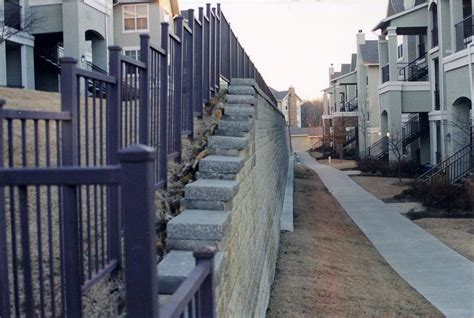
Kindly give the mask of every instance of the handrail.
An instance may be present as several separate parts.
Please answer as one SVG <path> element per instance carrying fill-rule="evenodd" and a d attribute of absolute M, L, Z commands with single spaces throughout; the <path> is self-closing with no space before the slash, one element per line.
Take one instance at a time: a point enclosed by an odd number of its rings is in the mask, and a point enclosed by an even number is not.
<path fill-rule="evenodd" d="M 426 60 L 426 53 L 425 53 L 414 60 L 408 63 L 406 63 L 406 65 L 399 69 L 399 75 L 403 75 L 403 81 L 419 81 L 427 75 L 428 67 Z"/>
<path fill-rule="evenodd" d="M 472 15 L 465 18 L 461 21 L 459 23 L 455 24 L 456 36 L 456 51 L 459 51 L 463 49 L 467 48 L 467 45 L 472 42 L 472 38 L 474 34 L 474 27 L 472 24 L 474 15 Z"/>
<path fill-rule="evenodd" d="M 365 156 L 370 157 L 376 158 L 377 159 L 382 158 L 388 154 L 388 138 L 389 137 L 385 136 L 381 138 L 381 139 L 370 146 L 365 150 Z M 375 151 L 374 150 L 380 150 L 374 155 L 371 153 Z"/>
<path fill-rule="evenodd" d="M 469 172 L 473 167 L 472 156 L 473 158 L 473 147 L 472 143 L 471 143 L 456 152 L 442 162 L 437 165 L 418 177 L 416 181 L 420 182 L 425 183 L 432 180 L 435 176 L 448 172 L 448 178 L 451 183 L 455 182 L 467 172 Z M 459 163 L 463 159 L 468 159 L 470 162 L 469 167 L 464 167 L 467 169 L 462 169 L 460 170 L 458 166 L 453 170 L 449 168 Z M 458 172 L 453 175 L 449 173 L 450 172 Z M 466 160 L 462 161 L 466 164 Z"/>

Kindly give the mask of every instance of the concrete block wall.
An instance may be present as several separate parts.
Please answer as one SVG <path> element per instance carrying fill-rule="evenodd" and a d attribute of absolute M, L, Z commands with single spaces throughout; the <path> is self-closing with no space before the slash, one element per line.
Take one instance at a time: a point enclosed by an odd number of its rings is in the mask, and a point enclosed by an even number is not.
<path fill-rule="evenodd" d="M 169 267 L 193 261 L 188 256 L 190 251 L 199 245 L 212 245 L 217 247 L 220 252 L 216 269 L 217 281 L 216 292 L 218 313 L 220 317 L 264 317 L 268 304 L 271 285 L 274 277 L 280 234 L 280 220 L 283 208 L 289 160 L 289 137 L 284 117 L 271 103 L 269 98 L 264 94 L 253 80 L 243 79 L 233 79 L 228 89 L 223 117 L 214 136 L 210 137 L 208 143 L 210 156 L 200 161 L 197 181 L 187 186 L 185 190 L 186 211 L 168 224 L 168 247 L 174 250 L 160 265 L 159 272 L 166 273 L 166 286 L 169 294 L 176 288 L 173 283 L 179 282 L 183 275 L 177 279 Z"/>

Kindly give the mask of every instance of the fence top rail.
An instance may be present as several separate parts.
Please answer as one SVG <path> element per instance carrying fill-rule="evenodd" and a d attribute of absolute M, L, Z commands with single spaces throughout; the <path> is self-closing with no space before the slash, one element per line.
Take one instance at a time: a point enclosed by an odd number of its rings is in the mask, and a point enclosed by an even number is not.
<path fill-rule="evenodd" d="M 35 168 L 0 168 L 0 187 L 9 186 L 33 186 L 38 185 L 49 186 L 100 185 L 116 185 L 120 183 L 120 166 L 109 166 L 107 167 L 86 167 L 82 168 L 76 167 Z"/>
<path fill-rule="evenodd" d="M 2 112 L 2 118 L 7 119 L 30 120 L 65 120 L 63 121 L 71 120 L 72 116 L 70 112 L 61 112 L 63 111 L 58 112 L 36 111 L 31 111 L 12 109 L 3 109 Z"/>
<path fill-rule="evenodd" d="M 169 300 L 166 305 L 160 308 L 160 314 L 159 316 L 163 318 L 176 317 L 186 310 L 187 305 L 191 302 L 194 296 L 201 286 L 204 281 L 211 272 L 211 263 L 201 263 L 196 265 L 189 275 L 172 296 Z"/>
<path fill-rule="evenodd" d="M 78 76 L 86 78 L 90 80 L 94 80 L 103 82 L 111 84 L 115 84 L 117 83 L 117 79 L 115 77 L 97 72 L 98 71 L 92 71 L 79 68 L 76 68 L 76 73 Z"/>
<path fill-rule="evenodd" d="M 170 32 L 169 34 L 170 38 L 180 44 L 181 44 L 181 39 L 176 35 Z"/>
<path fill-rule="evenodd" d="M 147 67 L 146 64 L 140 61 L 124 55 L 121 55 L 121 61 L 136 67 L 144 70 Z"/>
<path fill-rule="evenodd" d="M 161 48 L 158 48 L 150 44 L 150 48 L 152 51 L 153 53 L 153 51 L 163 56 L 166 56 L 166 52 Z"/>
<path fill-rule="evenodd" d="M 193 34 L 193 30 L 191 28 L 188 24 L 183 24 L 184 30 L 188 32 L 189 34 Z"/>

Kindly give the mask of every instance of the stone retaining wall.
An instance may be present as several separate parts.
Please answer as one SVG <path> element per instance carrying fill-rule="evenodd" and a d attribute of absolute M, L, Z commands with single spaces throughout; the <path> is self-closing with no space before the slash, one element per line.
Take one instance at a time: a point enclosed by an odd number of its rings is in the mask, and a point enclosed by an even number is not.
<path fill-rule="evenodd" d="M 159 285 L 167 287 L 167 292 L 172 293 L 179 281 L 186 276 L 185 271 L 192 268 L 193 261 L 189 251 L 200 245 L 215 245 L 219 250 L 216 265 L 217 284 L 216 291 L 218 313 L 220 317 L 264 317 L 268 304 L 271 285 L 274 277 L 280 234 L 280 219 L 283 208 L 290 150 L 288 132 L 284 117 L 271 103 L 269 98 L 261 91 L 253 80 L 241 79 L 234 79 L 229 87 L 222 119 L 214 136 L 209 137 L 209 156 L 200 162 L 198 180 L 185 188 L 186 210 L 168 224 L 168 234 L 167 245 L 173 250 L 158 267 L 160 273 L 166 273 L 166 277 L 159 273 Z M 180 273 L 177 264 L 188 268 Z M 190 264 L 183 266 L 186 258 Z"/>

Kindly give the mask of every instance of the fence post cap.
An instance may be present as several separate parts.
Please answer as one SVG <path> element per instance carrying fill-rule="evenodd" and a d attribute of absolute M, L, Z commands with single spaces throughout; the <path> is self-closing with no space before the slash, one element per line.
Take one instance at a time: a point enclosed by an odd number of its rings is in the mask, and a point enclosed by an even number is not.
<path fill-rule="evenodd" d="M 0 107 L 4 106 L 6 104 L 6 100 L 2 98 L 0 98 Z"/>
<path fill-rule="evenodd" d="M 118 152 L 118 157 L 121 162 L 127 162 L 131 163 L 136 162 L 141 162 L 155 159 L 155 152 L 154 148 L 144 145 L 138 144 L 136 145 L 132 145 Z"/>
<path fill-rule="evenodd" d="M 161 22 L 161 26 L 164 27 L 169 27 L 169 23 L 167 22 Z"/>
<path fill-rule="evenodd" d="M 193 253 L 194 258 L 199 259 L 212 259 L 215 255 L 217 253 L 217 249 L 214 247 L 206 246 L 203 246 L 196 248 L 194 252 Z"/>
<path fill-rule="evenodd" d="M 60 65 L 61 64 L 77 64 L 78 60 L 74 58 L 70 57 L 63 57 L 59 58 Z"/>
<path fill-rule="evenodd" d="M 182 20 L 185 18 L 181 15 L 176 16 L 174 19 L 177 20 Z"/>
<path fill-rule="evenodd" d="M 122 51 L 122 47 L 121 47 L 117 45 L 113 45 L 108 47 L 109 51 Z"/>
<path fill-rule="evenodd" d="M 147 33 L 142 33 L 139 35 L 140 37 L 141 38 L 149 39 L 150 37 L 151 36 Z"/>

